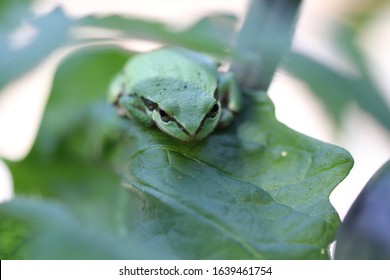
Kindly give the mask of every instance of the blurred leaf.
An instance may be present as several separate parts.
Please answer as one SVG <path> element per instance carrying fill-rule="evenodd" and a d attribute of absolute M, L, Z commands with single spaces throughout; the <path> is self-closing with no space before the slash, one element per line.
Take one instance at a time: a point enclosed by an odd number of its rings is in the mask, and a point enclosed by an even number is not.
<path fill-rule="evenodd" d="M 4 260 L 17 259 L 23 259 L 22 247 L 29 239 L 29 234 L 31 238 L 31 236 L 28 227 L 24 224 L 6 215 L 1 212 L 1 204 L 0 207 L 0 259 Z"/>
<path fill-rule="evenodd" d="M 233 62 L 232 69 L 238 79 L 239 83 L 243 88 L 258 89 L 268 89 L 278 65 L 281 59 L 290 47 L 293 32 L 297 15 L 301 2 L 300 0 L 252 0 L 246 16 L 244 24 L 237 37 L 236 48 L 238 55 Z"/>
<path fill-rule="evenodd" d="M 265 93 L 258 93 L 254 96 L 247 96 L 247 109 L 241 115 L 235 126 L 227 130 L 214 133 L 201 143 L 182 143 L 164 135 L 156 129 L 142 129 L 128 121 L 128 134 L 130 139 L 127 145 L 131 148 L 121 147 L 127 152 L 122 171 L 127 187 L 135 193 L 144 204 L 144 223 L 140 228 L 140 234 L 146 242 L 152 242 L 156 248 L 156 239 L 164 240 L 178 257 L 186 259 L 322 259 L 328 257 L 326 251 L 333 238 L 339 222 L 338 217 L 328 199 L 330 192 L 348 173 L 352 166 L 352 159 L 346 151 L 337 147 L 317 141 L 293 131 L 275 120 L 273 105 Z"/>
<path fill-rule="evenodd" d="M 357 83 L 357 90 L 350 96 L 358 103 L 361 108 L 373 116 L 381 124 L 390 131 L 390 109 L 383 96 L 373 79 L 372 74 L 368 65 L 367 60 L 359 45 L 358 41 L 360 36 L 364 31 L 377 16 L 378 12 L 381 12 L 384 7 L 389 7 L 389 3 L 381 0 L 379 1 L 373 1 L 371 9 L 369 9 L 361 14 L 353 16 L 349 19 L 351 21 L 351 25 L 346 24 L 337 26 L 338 34 L 336 35 L 336 39 L 341 47 L 344 48 L 346 54 L 350 56 L 350 60 L 353 61 L 361 77 L 359 77 L 359 83 Z"/>
<path fill-rule="evenodd" d="M 63 207 L 59 204 L 33 199 L 23 199 L 19 198 L 7 203 L 0 205 L 0 242 L 2 247 L 6 244 L 9 248 L 0 248 L 0 256 L 4 259 L 18 259 L 22 258 L 27 259 L 144 259 L 152 257 L 157 258 L 163 252 L 154 252 L 152 256 L 143 246 L 115 235 L 109 235 L 96 229 L 92 229 L 83 225 L 78 221 Z M 4 230 L 4 220 L 14 225 Z M 18 235 L 21 227 L 23 231 L 23 236 Z"/>
<path fill-rule="evenodd" d="M 103 17 L 89 16 L 82 19 L 77 22 L 77 27 L 99 27 L 121 33 L 120 39 L 135 38 L 139 38 L 148 40 L 157 41 L 171 45 L 178 45 L 194 49 L 198 51 L 212 53 L 221 55 L 225 53 L 230 46 L 234 34 L 233 29 L 236 18 L 233 16 L 225 14 L 218 14 L 209 16 L 202 18 L 188 29 L 180 31 L 174 31 L 163 23 L 120 17 L 122 16 L 113 16 Z"/>
<path fill-rule="evenodd" d="M 9 80 L 11 76 L 7 71 L 15 70 L 5 68 L 9 60 L 10 50 L 9 40 L 10 32 L 14 32 L 18 28 L 22 22 L 22 19 L 30 19 L 32 16 L 30 9 L 31 4 L 29 3 L 32 1 L 18 0 L 13 1 L 9 0 L 4 0 L 0 2 L 0 74 L 0 91 Z"/>
<path fill-rule="evenodd" d="M 390 111 L 381 95 L 371 81 L 363 77 L 359 77 L 353 76 L 336 71 L 305 55 L 297 53 L 291 53 L 286 60 L 284 67 L 290 74 L 303 81 L 311 88 L 312 92 L 316 94 L 324 104 L 328 110 L 338 121 L 343 113 L 346 105 L 351 102 L 356 101 L 360 107 L 369 113 L 374 117 L 386 128 L 390 130 Z"/>
<path fill-rule="evenodd" d="M 37 144 L 40 150 L 49 153 L 57 149 L 58 141 L 63 138 L 73 130 L 83 118 L 89 116 L 89 114 L 95 114 L 94 118 L 99 118 L 99 109 L 92 110 L 90 105 L 101 103 L 106 103 L 108 86 L 114 74 L 117 73 L 131 54 L 121 51 L 117 48 L 107 47 L 90 47 L 79 50 L 68 57 L 64 61 L 59 67 L 54 78 L 53 85 L 50 96 L 42 123 L 42 128 L 38 136 Z M 95 122 L 99 127 L 105 125 L 111 119 L 104 119 L 101 123 Z M 86 129 L 94 129 L 96 133 L 96 127 L 86 127 Z"/>
<path fill-rule="evenodd" d="M 390 259 L 390 164 L 389 160 L 385 165 L 380 168 L 366 185 L 353 204 L 339 230 L 337 238 L 337 243 L 335 255 L 336 259 Z"/>
<path fill-rule="evenodd" d="M 33 68 L 57 49 L 74 44 L 107 42 L 107 39 L 118 39 L 117 34 L 121 32 L 120 39 L 137 38 L 163 42 L 167 44 L 191 47 L 200 51 L 205 51 L 217 54 L 225 54 L 233 35 L 233 26 L 235 18 L 229 15 L 215 15 L 202 18 L 189 29 L 182 31 L 175 31 L 161 23 L 151 21 L 127 18 L 116 16 L 99 17 L 91 15 L 80 19 L 73 19 L 64 14 L 62 8 L 57 8 L 48 14 L 38 17 L 33 17 L 28 13 L 16 10 L 16 17 L 12 20 L 19 25 L 23 22 L 36 29 L 37 34 L 27 46 L 15 49 L 8 43 L 8 35 L 15 30 L 5 28 L 4 34 L 0 33 L 0 79 L 0 89 L 16 78 Z M 82 27 L 99 27 L 113 31 L 114 33 L 88 32 L 88 37 L 78 37 L 73 35 Z"/>
<path fill-rule="evenodd" d="M 109 168 L 98 162 L 94 163 L 83 162 L 77 158 L 46 157 L 46 159 L 35 151 L 26 159 L 20 163 L 10 163 L 9 166 L 14 177 L 15 189 L 17 195 L 33 195 L 59 201 L 65 205 L 79 217 L 85 218 L 85 223 L 93 225 L 105 229 L 109 228 L 115 231 L 121 231 L 126 224 L 132 224 L 134 221 L 129 217 L 122 217 L 122 211 L 137 211 L 133 201 L 121 187 L 118 179 Z"/>
<path fill-rule="evenodd" d="M 104 49 L 95 49 L 88 52 L 79 52 L 69 57 L 59 68 L 56 74 L 52 90 L 37 139 L 32 151 L 24 161 L 15 163 L 9 162 L 8 164 L 14 177 L 15 192 L 19 195 L 32 194 L 59 200 L 78 215 L 84 217 L 87 222 L 96 226 L 113 228 L 123 230 L 123 223 L 132 221 L 127 219 L 119 221 L 122 211 L 134 211 L 133 202 L 120 187 L 120 181 L 112 168 L 102 158 L 109 154 L 109 148 L 119 135 L 114 131 L 110 130 L 117 121 L 111 107 L 106 104 L 106 90 L 112 74 L 119 70 L 126 59 L 125 53 L 117 51 L 108 51 Z M 105 106 L 95 105 L 103 102 Z"/>
<path fill-rule="evenodd" d="M 290 74 L 303 81 L 311 88 L 312 92 L 317 95 L 326 107 L 329 112 L 334 116 L 337 121 L 340 120 L 346 106 L 351 99 L 354 92 L 361 90 L 359 86 L 361 82 L 359 83 L 358 78 L 349 77 L 338 72 L 303 54 L 292 52 L 287 57 L 286 62 L 283 66 Z"/>
<path fill-rule="evenodd" d="M 390 109 L 382 94 L 373 80 L 372 75 L 366 61 L 367 59 L 359 46 L 358 39 L 365 29 L 377 15 L 378 9 L 384 5 L 384 1 L 372 1 L 377 4 L 376 8 L 365 10 L 359 14 L 351 16 L 347 19 L 350 24 L 334 24 L 333 29 L 337 31 L 334 37 L 334 42 L 339 48 L 343 50 L 343 54 L 349 59 L 356 68 L 358 75 L 343 73 L 333 69 L 305 55 L 294 52 L 288 55 L 284 66 L 288 72 L 297 78 L 305 82 L 324 104 L 336 121 L 339 121 L 348 103 L 355 102 L 364 110 L 371 115 L 388 130 L 390 130 Z"/>
<path fill-rule="evenodd" d="M 38 32 L 31 43 L 24 47 L 15 49 L 8 44 L 6 37 L 0 39 L 0 43 L 6 47 L 4 48 L 0 48 L 0 74 L 0 89 L 10 82 L 35 66 L 49 55 L 56 49 L 63 46 L 66 42 L 67 38 L 67 33 L 72 24 L 72 23 L 63 13 L 61 9 L 55 9 L 50 13 L 41 17 L 35 18 L 28 21 Z M 22 22 L 23 18 L 19 20 Z"/>
<path fill-rule="evenodd" d="M 21 18 L 29 18 L 32 16 L 31 11 L 31 6 L 34 1 L 32 0 L 2 0 L 0 3 L 0 38 L 6 37 L 4 33 L 15 28 L 21 23 Z"/>

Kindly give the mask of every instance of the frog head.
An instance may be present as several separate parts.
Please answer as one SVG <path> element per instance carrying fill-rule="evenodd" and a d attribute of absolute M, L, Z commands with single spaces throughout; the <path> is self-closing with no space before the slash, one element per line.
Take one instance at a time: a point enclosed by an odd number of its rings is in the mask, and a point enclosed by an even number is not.
<path fill-rule="evenodd" d="M 150 100 L 143 100 L 149 109 L 153 120 L 157 127 L 166 134 L 183 141 L 195 141 L 203 139 L 215 129 L 219 122 L 221 115 L 221 103 L 209 95 L 203 95 L 193 92 L 180 95 L 175 99 L 170 98 L 159 102 L 158 104 Z"/>

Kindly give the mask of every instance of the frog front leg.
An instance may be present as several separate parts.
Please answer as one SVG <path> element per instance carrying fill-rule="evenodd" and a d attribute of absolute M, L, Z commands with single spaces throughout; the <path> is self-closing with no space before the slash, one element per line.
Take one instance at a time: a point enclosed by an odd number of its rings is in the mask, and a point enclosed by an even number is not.
<path fill-rule="evenodd" d="M 241 93 L 236 82 L 234 77 L 232 73 L 228 72 L 220 72 L 219 77 L 218 94 L 217 99 L 220 100 L 222 108 L 221 119 L 220 117 L 219 126 L 221 127 L 225 127 L 229 125 L 233 120 L 235 115 L 240 111 L 242 103 L 241 97 Z"/>
<path fill-rule="evenodd" d="M 146 107 L 144 103 L 140 97 L 136 95 L 121 95 L 118 101 L 119 107 L 123 110 L 125 115 L 130 118 L 135 120 L 145 126 L 151 126 L 153 123 L 152 117 L 146 113 Z"/>

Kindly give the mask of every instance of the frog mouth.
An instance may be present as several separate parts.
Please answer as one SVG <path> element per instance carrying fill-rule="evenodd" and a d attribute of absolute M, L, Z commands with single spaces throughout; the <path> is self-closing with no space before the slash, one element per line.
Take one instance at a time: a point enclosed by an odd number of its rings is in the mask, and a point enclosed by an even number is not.
<path fill-rule="evenodd" d="M 196 135 L 191 135 L 191 134 L 187 129 L 174 118 L 172 117 L 170 121 L 175 123 L 180 130 L 181 131 L 184 133 L 183 137 L 177 139 L 179 139 L 185 141 L 191 141 L 194 137 Z M 162 128 L 160 124 L 158 122 L 154 122 L 155 124 L 159 129 L 159 130 L 172 137 L 177 138 L 176 136 L 169 133 L 169 132 Z"/>
<path fill-rule="evenodd" d="M 183 133 L 181 136 L 182 137 L 177 137 L 177 135 L 173 135 L 171 134 L 167 131 L 161 128 L 161 127 L 156 121 L 155 123 L 156 125 L 160 130 L 161 131 L 167 135 L 168 135 L 182 141 L 187 142 L 195 141 L 203 139 L 205 137 L 199 138 L 198 137 L 198 133 L 201 129 L 201 127 L 198 128 L 195 133 L 191 134 L 182 124 L 173 119 L 171 119 Z"/>
<path fill-rule="evenodd" d="M 193 135 L 192 136 L 189 132 L 184 126 L 174 119 L 174 121 L 180 130 L 185 133 L 188 137 L 192 137 Z M 196 136 L 196 133 L 195 134 Z"/>
<path fill-rule="evenodd" d="M 181 137 L 176 137 L 178 136 L 172 134 L 161 125 L 163 124 L 161 124 L 156 121 L 154 121 L 155 124 L 161 131 L 170 136 L 186 142 L 200 140 L 204 138 L 212 132 L 212 131 L 208 132 L 207 134 L 201 135 L 202 130 L 204 127 L 206 122 L 209 118 L 210 117 L 206 114 L 198 126 L 195 132 L 191 133 L 188 129 L 177 120 L 174 117 L 170 116 L 170 122 L 174 123 L 179 129 L 182 133 Z M 219 119 L 220 115 L 218 115 Z"/>
<path fill-rule="evenodd" d="M 199 136 L 201 133 L 201 132 L 205 125 L 206 121 L 210 119 L 210 117 L 206 114 L 200 123 L 198 127 L 194 133 L 192 134 L 181 124 L 175 120 L 175 122 L 181 131 L 183 131 L 188 137 L 190 142 L 191 141 L 200 140 L 204 138 L 212 132 L 213 131 L 209 131 L 207 134 L 203 135 L 199 138 Z M 219 114 L 218 118 L 218 120 L 220 116 Z"/>

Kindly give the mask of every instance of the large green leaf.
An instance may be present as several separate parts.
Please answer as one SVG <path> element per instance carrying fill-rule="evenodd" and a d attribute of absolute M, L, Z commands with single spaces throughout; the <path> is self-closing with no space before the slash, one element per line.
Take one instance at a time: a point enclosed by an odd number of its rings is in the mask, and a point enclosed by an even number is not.
<path fill-rule="evenodd" d="M 264 92 L 258 92 L 252 96 L 247 95 L 247 109 L 242 113 L 235 126 L 226 131 L 215 133 L 203 142 L 191 144 L 175 141 L 154 129 L 141 129 L 129 122 L 128 136 L 136 141 L 136 145 L 130 142 L 133 155 L 124 160 L 125 165 L 122 171 L 128 188 L 135 192 L 144 203 L 145 220 L 140 232 L 147 240 L 159 238 L 169 243 L 175 253 L 181 258 L 238 258 L 253 259 L 327 258 L 327 247 L 333 239 L 339 222 L 338 216 L 329 202 L 328 197 L 333 188 L 347 175 L 352 165 L 352 159 L 345 150 L 310 138 L 293 131 L 276 120 L 272 103 Z"/>

